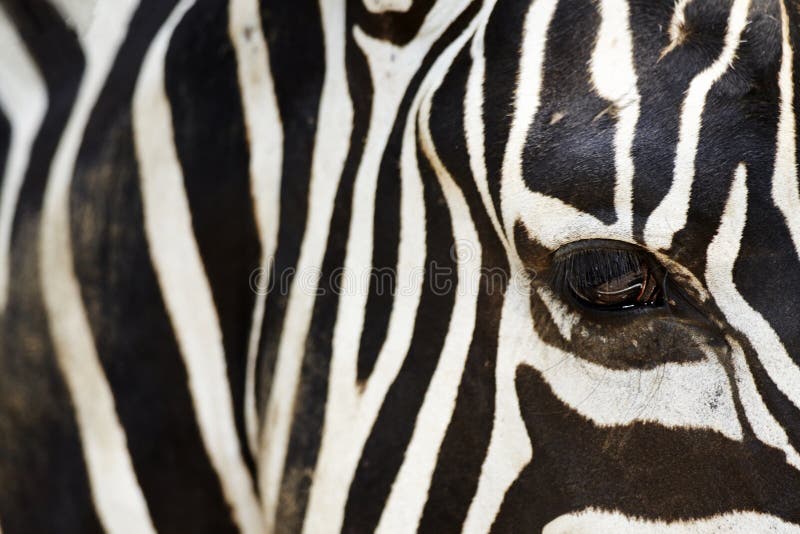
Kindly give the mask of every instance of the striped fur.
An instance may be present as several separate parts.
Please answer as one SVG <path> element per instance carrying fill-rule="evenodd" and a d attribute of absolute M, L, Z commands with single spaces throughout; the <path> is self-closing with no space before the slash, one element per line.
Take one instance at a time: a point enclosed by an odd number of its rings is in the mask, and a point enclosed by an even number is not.
<path fill-rule="evenodd" d="M 790 0 L 98 0 L 8 0 L 0 5 L 0 522 L 1 532 L 249 532 L 797 532 L 800 526 L 800 208 L 797 126 L 800 116 L 800 6 Z M 556 255 L 590 240 L 613 240 L 646 252 L 668 272 L 664 306 L 608 313 L 579 306 L 558 281 Z"/>

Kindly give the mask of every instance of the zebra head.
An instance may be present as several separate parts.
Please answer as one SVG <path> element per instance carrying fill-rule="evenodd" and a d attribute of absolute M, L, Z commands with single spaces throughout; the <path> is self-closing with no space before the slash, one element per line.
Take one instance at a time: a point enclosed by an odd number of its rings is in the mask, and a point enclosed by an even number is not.
<path fill-rule="evenodd" d="M 8 532 L 467 532 L 796 532 L 800 527 L 800 205 L 797 154 L 800 6 L 793 0 L 412 0 L 8 0 L 0 4 L 0 515 L 1 528 Z"/>

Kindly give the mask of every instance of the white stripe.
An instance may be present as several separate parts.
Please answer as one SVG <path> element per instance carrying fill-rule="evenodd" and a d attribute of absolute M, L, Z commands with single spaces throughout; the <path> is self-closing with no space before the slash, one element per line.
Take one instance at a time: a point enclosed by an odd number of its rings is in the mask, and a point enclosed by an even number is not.
<path fill-rule="evenodd" d="M 660 52 L 660 59 L 682 44 L 686 35 L 686 22 L 685 15 L 686 9 L 691 0 L 677 0 L 675 6 L 669 29 L 670 43 Z"/>
<path fill-rule="evenodd" d="M 726 340 L 731 348 L 730 354 L 737 382 L 738 393 L 747 418 L 757 438 L 764 443 L 781 450 L 786 454 L 788 463 L 800 471 L 800 455 L 790 444 L 785 430 L 768 409 L 760 395 L 749 367 L 746 361 L 744 352 L 740 344 L 729 335 Z"/>
<path fill-rule="evenodd" d="M 405 12 L 409 10 L 413 4 L 413 0 L 362 0 L 364 5 L 369 12 L 378 14 L 391 11 L 398 12 Z"/>
<path fill-rule="evenodd" d="M 632 231 L 633 211 L 632 207 L 634 164 L 631 152 L 639 113 L 639 103 L 640 99 L 637 89 L 637 79 L 633 61 L 633 47 L 629 21 L 628 6 L 626 0 L 603 0 L 598 4 L 602 19 L 598 34 L 597 41 L 591 61 L 591 69 L 592 79 L 599 95 L 613 103 L 619 111 L 616 123 L 614 163 L 616 171 L 614 201 L 617 220 L 618 232 L 631 235 Z"/>
<path fill-rule="evenodd" d="M 279 344 L 277 361 L 260 440 L 259 477 L 261 496 L 269 531 L 273 530 L 290 430 L 301 365 L 314 304 L 318 280 L 327 243 L 329 226 L 337 189 L 349 147 L 353 118 L 353 111 L 347 84 L 345 65 L 345 8 L 343 0 L 326 0 L 320 4 L 325 43 L 325 75 L 320 103 L 309 190 L 306 229 L 297 266 L 297 273 L 292 282 Z"/>
<path fill-rule="evenodd" d="M 615 160 L 618 171 L 614 202 L 621 220 L 617 224 L 607 225 L 595 217 L 558 199 L 530 190 L 523 179 L 523 151 L 527 142 L 528 130 L 538 110 L 543 78 L 544 58 L 549 21 L 556 4 L 548 0 L 541 0 L 533 4 L 532 9 L 548 16 L 531 18 L 523 36 L 522 55 L 515 98 L 514 115 L 504 158 L 501 182 L 501 217 L 506 235 L 513 236 L 514 224 L 521 221 L 532 237 L 545 247 L 553 250 L 570 241 L 595 238 L 632 242 L 630 227 L 630 198 L 633 163 L 629 157 L 638 112 L 633 102 L 623 111 L 617 125 L 615 144 Z M 621 83 L 603 77 L 594 79 L 609 96 L 625 95 L 635 75 L 631 69 Z M 613 10 L 620 6 L 605 4 L 604 13 L 609 17 L 606 28 L 609 34 L 622 22 Z M 512 264 L 519 261 L 514 239 L 510 239 L 508 248 Z M 609 47 L 613 37 L 601 36 L 600 49 Z M 625 54 L 628 47 L 618 42 L 621 54 Z M 541 213 L 547 213 L 548 217 L 541 217 Z M 631 38 L 617 37 L 623 41 Z"/>
<path fill-rule="evenodd" d="M 541 286 L 536 289 L 537 293 L 551 317 L 557 328 L 560 334 L 565 341 L 571 341 L 573 328 L 580 323 L 580 317 L 577 312 L 567 306 L 562 300 L 557 297 L 555 293 L 545 286 Z"/>
<path fill-rule="evenodd" d="M 534 20 L 538 26 L 525 31 L 522 49 L 524 56 L 518 78 L 514 115 L 503 164 L 501 195 L 501 216 L 505 232 L 513 236 L 513 227 L 518 222 L 522 222 L 529 235 L 543 246 L 552 250 L 572 241 L 584 239 L 615 239 L 633 243 L 628 223 L 607 225 L 595 217 L 555 198 L 530 190 L 523 179 L 522 154 L 527 142 L 528 131 L 539 106 L 539 96 L 543 79 L 543 65 L 546 41 L 547 23 L 540 17 Z M 696 291 L 705 298 L 706 292 L 693 274 L 664 255 L 656 252 L 660 259 L 666 266 L 684 276 Z M 617 143 L 619 159 L 627 159 L 628 149 L 622 149 L 628 146 L 633 118 L 627 118 L 628 127 L 621 129 L 627 131 L 623 143 L 621 131 L 617 132 Z M 512 238 L 507 248 L 513 269 L 522 266 L 516 251 L 516 244 Z M 622 187 L 617 183 L 616 205 L 627 205 L 628 195 L 623 193 L 631 186 L 627 183 Z M 548 6 L 551 11 L 555 7 L 544 3 L 533 6 Z M 610 81 L 603 84 L 613 87 Z M 541 213 L 547 213 L 547 217 L 541 217 Z"/>
<path fill-rule="evenodd" d="M 641 534 L 749 534 L 754 532 L 787 534 L 800 532 L 800 527 L 782 520 L 774 516 L 753 512 L 733 512 L 702 519 L 690 520 L 681 520 L 668 523 L 626 516 L 618 512 L 590 509 L 583 511 L 562 515 L 547 524 L 542 530 L 542 534 L 593 534 L 599 532 L 635 532 Z"/>
<path fill-rule="evenodd" d="M 229 7 L 229 33 L 236 52 L 238 78 L 250 149 L 250 188 L 261 247 L 261 273 L 268 275 L 276 245 L 279 223 L 283 136 L 282 126 L 269 65 L 269 55 L 260 20 L 260 7 L 257 0 L 231 0 Z M 265 287 L 256 294 L 248 348 L 245 388 L 245 420 L 249 447 L 254 456 L 258 453 L 258 424 L 256 419 L 255 392 L 255 367 L 265 306 L 266 294 Z"/>
<path fill-rule="evenodd" d="M 37 66 L 4 10 L 0 5 L 0 53 L 2 57 L 0 64 L 0 108 L 10 121 L 11 133 L 5 169 L 0 168 L 4 172 L 0 202 L 0 314 L 5 310 L 8 294 L 8 289 L 10 242 L 13 221 L 19 194 L 28 165 L 31 149 L 47 108 L 47 94 L 45 85 Z"/>
<path fill-rule="evenodd" d="M 441 84 L 447 70 L 438 68 L 421 106 L 418 127 L 421 146 L 439 180 L 452 221 L 454 242 L 459 246 L 466 246 L 468 252 L 458 259 L 457 271 L 458 279 L 450 322 L 438 364 L 425 395 L 424 400 L 415 422 L 413 435 L 405 453 L 404 460 L 393 485 L 376 531 L 380 533 L 412 532 L 416 530 L 421 517 L 437 460 L 439 450 L 455 407 L 460 381 L 472 338 L 475 321 L 481 262 L 481 245 L 464 196 L 438 156 L 430 131 L 430 116 L 433 96 Z M 474 24 L 464 32 L 441 57 L 449 65 L 467 38 L 473 35 Z M 485 17 L 480 14 L 476 18 L 476 22 Z M 485 5 L 482 12 L 489 13 Z"/>
<path fill-rule="evenodd" d="M 558 0 L 541 0 L 534 3 L 528 10 L 524 28 L 512 123 L 504 157 L 501 182 L 501 212 L 506 235 L 513 236 L 513 227 L 516 222 L 518 214 L 526 212 L 524 208 L 515 205 L 520 196 L 529 191 L 522 181 L 522 157 L 527 138 L 528 129 L 538 109 L 543 77 L 543 70 L 547 31 Z M 515 240 L 510 237 L 511 258 L 517 257 Z M 552 214 L 558 210 L 547 210 Z"/>
<path fill-rule="evenodd" d="M 788 14 L 784 2 L 781 0 L 782 55 L 778 81 L 780 92 L 780 112 L 778 124 L 775 164 L 772 185 L 772 198 L 784 217 L 794 245 L 796 253 L 800 254 L 800 195 L 798 187 L 794 101 L 793 55 Z M 748 416 L 759 438 L 785 451 L 790 463 L 800 470 L 800 456 L 789 444 L 785 432 L 761 402 L 753 384 L 750 403 L 743 397 L 743 404 L 748 413 L 756 409 L 759 413 L 758 417 Z M 752 376 L 746 372 L 747 368 L 742 356 L 740 365 L 744 368 L 740 375 L 737 366 L 737 376 L 746 376 L 752 384 Z M 800 394 L 794 400 L 796 405 L 800 404 Z M 789 383 L 784 387 L 791 387 Z"/>
<path fill-rule="evenodd" d="M 170 106 L 164 88 L 164 61 L 170 38 L 175 28 L 194 1 L 182 0 L 173 11 L 152 42 L 136 85 L 133 103 L 133 122 L 136 152 L 140 168 L 145 228 L 153 264 L 189 378 L 189 386 L 202 439 L 214 469 L 219 477 L 224 495 L 232 510 L 234 520 L 245 533 L 259 533 L 265 530 L 252 482 L 243 461 L 235 426 L 221 333 L 210 288 L 204 272 L 201 256 L 192 231 L 191 214 L 183 185 L 182 171 L 175 150 Z"/>
<path fill-rule="evenodd" d="M 398 249 L 397 288 L 391 312 L 386 339 L 377 358 L 373 371 L 362 390 L 357 383 L 357 358 L 364 318 L 373 244 L 373 220 L 378 170 L 398 107 L 408 84 L 431 46 L 444 30 L 451 19 L 463 10 L 465 1 L 452 4 L 437 3 L 427 17 L 416 40 L 401 48 L 369 37 L 358 29 L 355 34 L 356 41 L 367 56 L 375 87 L 371 121 L 364 156 L 356 178 L 353 200 L 353 208 L 341 294 L 333 339 L 333 351 L 323 436 L 304 526 L 304 533 L 336 532 L 342 524 L 349 488 L 364 445 L 387 392 L 407 354 L 411 339 L 423 280 L 420 275 L 425 259 L 425 207 L 414 142 L 415 121 L 407 120 L 403 135 L 400 168 L 401 184 L 400 241 Z M 424 81 L 409 109 L 409 117 L 415 117 L 426 82 Z"/>
<path fill-rule="evenodd" d="M 779 74 L 780 104 L 780 113 L 778 125 L 776 155 L 772 186 L 772 198 L 784 217 L 797 253 L 800 254 L 800 191 L 798 191 L 798 177 L 797 173 L 795 117 L 794 108 L 793 52 L 790 40 L 788 15 L 784 3 L 780 0 L 783 37 L 781 67 Z"/>
<path fill-rule="evenodd" d="M 464 124 L 467 149 L 469 154 L 470 167 L 476 187 L 480 194 L 484 207 L 501 242 L 508 248 L 508 242 L 499 220 L 497 211 L 489 191 L 485 155 L 485 144 L 483 114 L 484 109 L 483 90 L 485 79 L 485 68 L 484 43 L 486 24 L 488 17 L 484 18 L 473 38 L 471 49 L 472 67 L 470 71 L 467 83 L 464 108 Z M 494 7 L 495 1 L 486 2 L 485 8 L 490 14 Z"/>
<path fill-rule="evenodd" d="M 515 385 L 515 372 L 526 353 L 537 349 L 536 345 L 526 345 L 522 329 L 533 329 L 533 324 L 530 319 L 529 300 L 512 288 L 519 287 L 518 271 L 510 283 L 503 306 L 498 334 L 497 361 L 495 375 L 495 411 L 489 447 L 483 463 L 477 489 L 469 510 L 463 529 L 464 534 L 488 532 L 499 510 L 507 491 L 524 467 L 530 462 L 533 452 L 528 434 L 521 416 Z M 544 13 L 545 21 L 550 18 Z M 533 6 L 540 5 L 541 1 Z"/>
<path fill-rule="evenodd" d="M 646 245 L 652 249 L 668 249 L 671 245 L 674 234 L 685 226 L 688 211 L 692 185 L 695 175 L 695 161 L 699 140 L 703 112 L 707 94 L 717 80 L 721 78 L 730 67 L 735 57 L 742 33 L 747 23 L 749 0 L 735 0 L 731 9 L 723 50 L 713 64 L 696 76 L 690 84 L 681 112 L 679 139 L 676 149 L 673 180 L 669 191 L 648 219 L 644 234 Z"/>
<path fill-rule="evenodd" d="M 105 530 L 116 533 L 154 532 L 143 495 L 136 479 L 126 444 L 125 434 L 117 418 L 113 395 L 104 375 L 96 350 L 74 270 L 70 236 L 69 193 L 75 162 L 87 121 L 123 38 L 136 3 L 107 0 L 99 3 L 95 21 L 82 41 L 86 56 L 86 69 L 74 107 L 53 161 L 44 198 L 39 249 L 41 263 L 40 275 L 45 307 L 58 363 L 73 401 L 92 493 L 99 518 Z"/>
<path fill-rule="evenodd" d="M 50 0 L 69 25 L 73 27 L 80 36 L 84 35 L 91 26 L 97 6 L 97 0 Z"/>
<path fill-rule="evenodd" d="M 761 314 L 752 308 L 739 292 L 733 280 L 733 269 L 740 250 L 741 239 L 747 216 L 747 188 L 746 181 L 747 173 L 744 164 L 740 164 L 736 171 L 734 182 L 716 235 L 708 248 L 706 255 L 708 259 L 706 274 L 707 285 L 717 304 L 730 325 L 746 335 L 758 355 L 759 360 L 770 377 L 778 387 L 796 407 L 800 408 L 800 369 L 790 357 L 778 336 Z"/>
<path fill-rule="evenodd" d="M 538 110 L 543 78 L 544 59 L 548 27 L 557 3 L 553 0 L 540 0 L 532 5 L 527 17 L 521 48 L 522 56 L 515 95 L 514 114 L 504 157 L 501 181 L 501 218 L 506 236 L 513 236 L 514 225 L 521 221 L 529 234 L 545 247 L 553 250 L 564 244 L 574 240 L 596 238 L 631 241 L 629 226 L 624 217 L 628 209 L 630 169 L 626 178 L 618 183 L 615 192 L 615 203 L 621 207 L 623 224 L 607 225 L 595 217 L 555 198 L 530 190 L 523 179 L 523 151 L 527 142 L 528 130 Z M 624 119 L 625 128 L 618 131 L 617 150 L 620 160 L 627 160 L 629 152 L 626 146 L 633 122 L 631 116 Z M 513 270 L 520 266 L 515 240 L 510 238 L 507 246 Z M 619 92 L 611 82 L 601 81 L 608 91 Z M 623 132 L 627 142 L 621 142 Z M 547 213 L 548 217 L 541 217 L 541 213 Z"/>

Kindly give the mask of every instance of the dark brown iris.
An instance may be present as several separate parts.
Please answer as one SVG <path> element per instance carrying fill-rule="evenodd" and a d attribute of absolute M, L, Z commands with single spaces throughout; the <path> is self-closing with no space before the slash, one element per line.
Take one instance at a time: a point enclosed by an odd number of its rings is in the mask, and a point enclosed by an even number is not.
<path fill-rule="evenodd" d="M 606 280 L 600 279 L 595 283 L 574 284 L 570 279 L 570 288 L 576 297 L 584 303 L 595 307 L 621 309 L 639 306 L 656 304 L 659 295 L 658 282 L 655 278 L 646 264 L 641 264 L 639 267 Z"/>
<path fill-rule="evenodd" d="M 565 245 L 554 254 L 554 286 L 564 294 L 568 294 L 579 304 L 587 307 L 604 310 L 619 310 L 647 306 L 658 306 L 663 304 L 663 284 L 665 279 L 666 271 L 651 255 L 635 246 L 624 243 L 605 240 L 588 240 Z"/>

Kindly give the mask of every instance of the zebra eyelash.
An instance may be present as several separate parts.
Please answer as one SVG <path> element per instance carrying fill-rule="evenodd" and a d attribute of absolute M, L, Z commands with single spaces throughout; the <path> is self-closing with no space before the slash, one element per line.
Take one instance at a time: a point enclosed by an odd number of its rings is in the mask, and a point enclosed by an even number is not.
<path fill-rule="evenodd" d="M 567 245 L 556 251 L 553 256 L 550 273 L 550 284 L 556 293 L 574 300 L 576 295 L 587 294 L 603 284 L 634 274 L 640 274 L 643 284 L 640 296 L 645 296 L 642 301 L 619 307 L 625 308 L 637 305 L 652 305 L 658 303 L 662 284 L 667 271 L 646 252 L 632 248 L 624 248 L 616 243 L 599 242 L 595 240 L 583 243 L 579 242 Z"/>
<path fill-rule="evenodd" d="M 556 252 L 553 258 L 551 274 L 551 282 L 555 288 L 563 288 L 570 280 L 573 284 L 577 283 L 581 287 L 586 287 L 622 275 L 640 267 L 644 260 L 643 255 L 634 251 L 617 249 L 588 248 L 573 250 L 562 253 Z"/>

